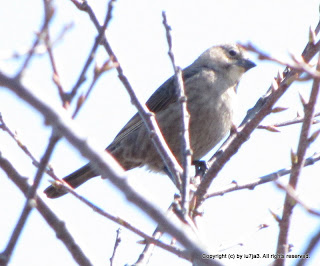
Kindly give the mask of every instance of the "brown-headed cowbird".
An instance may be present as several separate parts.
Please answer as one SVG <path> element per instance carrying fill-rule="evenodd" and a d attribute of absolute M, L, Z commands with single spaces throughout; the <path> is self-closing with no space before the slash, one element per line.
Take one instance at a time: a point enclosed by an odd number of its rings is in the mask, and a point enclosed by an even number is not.
<path fill-rule="evenodd" d="M 190 115 L 190 122 L 189 126 L 191 147 L 193 152 L 192 157 L 194 161 L 198 160 L 206 154 L 219 142 L 223 139 L 231 128 L 234 109 L 234 101 L 238 84 L 244 73 L 256 65 L 244 57 L 244 52 L 241 47 L 233 43 L 211 47 L 202 54 L 188 67 L 183 70 L 183 78 L 187 103 L 187 108 Z M 122 166 L 126 171 L 137 167 L 146 166 L 151 170 L 157 172 L 163 172 L 165 168 L 164 164 L 149 136 L 148 132 L 138 112 L 129 121 L 118 134 L 113 141 L 106 149 Z M 146 103 L 149 110 L 155 113 L 158 124 L 169 147 L 179 162 L 182 162 L 181 139 L 181 111 L 175 86 L 175 80 L 172 76 L 156 90 Z M 74 189 L 96 175 L 89 163 L 64 178 Z M 63 190 L 50 185 L 44 192 L 50 198 L 57 198 L 67 193 Z"/>

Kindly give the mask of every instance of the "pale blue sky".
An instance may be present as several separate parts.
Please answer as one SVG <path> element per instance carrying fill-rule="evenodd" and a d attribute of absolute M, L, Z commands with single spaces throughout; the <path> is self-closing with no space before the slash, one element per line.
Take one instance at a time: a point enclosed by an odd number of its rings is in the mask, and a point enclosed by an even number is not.
<path fill-rule="evenodd" d="M 245 42 L 250 41 L 265 51 L 288 60 L 288 51 L 299 54 L 307 43 L 309 26 L 315 26 L 318 21 L 318 1 L 281 0 L 263 1 L 236 0 L 222 1 L 119 1 L 115 3 L 114 16 L 108 31 L 111 44 L 129 80 L 139 96 L 143 101 L 172 74 L 172 67 L 167 54 L 167 45 L 161 14 L 164 9 L 171 27 L 176 61 L 181 67 L 185 67 L 207 48 L 215 44 L 240 41 Z M 250 191 L 240 191 L 209 200 L 204 205 L 205 216 L 199 220 L 199 228 L 209 249 L 213 251 L 240 241 L 244 242 L 244 246 L 230 249 L 224 252 L 236 254 L 259 253 L 275 253 L 278 226 L 269 213 L 269 209 L 276 211 L 282 206 L 284 194 L 271 183 Z M 281 133 L 273 133 L 257 130 L 219 175 L 214 186 L 229 184 L 232 180 L 243 181 L 258 177 L 288 166 L 290 162 L 290 150 L 296 148 L 300 125 L 283 128 Z M 135 111 L 115 71 L 109 71 L 98 83 L 76 121 L 79 130 L 103 150 Z M 57 200 L 45 200 L 67 226 L 94 265 L 107 265 L 112 252 L 116 231 L 119 226 L 93 212 L 70 195 Z M 54 50 L 58 68 L 63 86 L 68 90 L 73 86 L 82 68 L 97 33 L 87 16 L 76 9 L 71 1 L 55 1 L 56 14 L 52 24 L 52 36 L 56 36 L 65 25 L 73 22 L 74 26 Z M 12 0 L 5 3 L 0 11 L 0 32 L 2 39 L 0 46 L 0 70 L 10 74 L 14 74 L 21 61 L 3 60 L 14 51 L 28 48 L 42 21 L 42 1 L 22 1 Z M 72 258 L 39 215 L 34 210 L 20 239 L 10 265 L 76 265 Z M 44 151 L 50 131 L 44 127 L 43 118 L 5 89 L 0 90 L 0 111 L 10 128 L 18 131 L 20 138 L 39 159 Z M 118 215 L 151 234 L 156 225 L 124 200 L 122 195 L 107 182 L 97 178 L 78 189 L 79 193 L 114 215 Z M 268 88 L 273 78 L 281 67 L 272 63 L 259 62 L 254 55 L 248 55 L 259 65 L 244 76 L 239 88 L 239 103 L 236 122 L 241 121 L 247 111 Z M 130 183 L 165 212 L 171 202 L 175 189 L 168 177 L 147 173 L 143 168 L 128 172 Z M 24 203 L 22 195 L 0 170 L 0 211 L 5 218 L 0 219 L 0 249 L 5 246 Z M 51 70 L 46 56 L 34 59 L 23 80 L 24 84 L 40 97 L 50 104 L 58 107 L 60 103 L 55 86 L 51 82 Z M 319 219 L 309 215 L 300 206 L 294 212 L 290 241 L 294 245 L 292 254 L 301 254 L 305 245 L 319 227 Z M 58 146 L 51 161 L 57 175 L 63 177 L 87 161 L 63 140 Z M 285 112 L 271 116 L 262 123 L 266 124 L 292 119 L 301 108 L 298 91 L 307 98 L 311 83 L 303 82 L 293 86 L 287 94 L 277 105 L 290 108 Z M 316 164 L 304 170 L 298 189 L 301 199 L 314 208 L 320 207 L 319 190 L 320 186 L 319 177 L 320 166 Z M 35 170 L 30 161 L 4 132 L 0 132 L 0 150 L 15 166 L 22 175 L 33 178 Z M 143 247 L 135 242 L 141 239 L 123 228 L 122 239 L 115 265 L 131 264 L 136 260 Z M 150 265 L 191 265 L 157 248 Z M 89 1 L 101 22 L 105 15 L 106 1 Z M 267 265 L 271 260 L 221 261 L 227 265 Z M 267 222 L 270 227 L 254 234 L 256 226 Z M 101 47 L 97 61 L 102 62 L 108 57 Z M 319 140 L 311 146 L 308 156 L 319 149 Z M 42 181 L 40 193 L 49 184 L 47 175 Z M 315 255 L 307 265 L 313 265 L 320 260 L 320 255 Z M 90 75 L 82 90 L 86 89 L 90 81 Z M 288 178 L 281 178 L 282 183 L 286 182 Z M 294 265 L 293 259 L 287 265 Z M 320 128 L 315 126 L 313 131 Z"/>

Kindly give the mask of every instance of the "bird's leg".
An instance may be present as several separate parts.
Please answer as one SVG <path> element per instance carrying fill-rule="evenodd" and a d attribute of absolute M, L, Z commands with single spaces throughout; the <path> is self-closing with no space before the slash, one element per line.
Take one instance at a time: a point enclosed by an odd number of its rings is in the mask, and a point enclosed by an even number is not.
<path fill-rule="evenodd" d="M 206 161 L 205 161 L 196 160 L 191 163 L 195 166 L 195 175 L 192 179 L 191 177 L 190 198 L 194 200 L 193 194 L 196 190 L 197 187 L 200 183 L 201 179 L 208 169 Z M 181 207 L 179 204 L 181 203 L 180 200 L 181 200 L 180 196 L 176 195 L 175 199 L 176 203 L 176 205 L 174 209 L 174 212 L 182 221 L 187 222 L 182 214 Z M 192 214 L 195 210 L 194 211 L 195 202 L 190 202 L 190 208 L 189 212 L 190 218 L 196 216 L 201 214 L 194 215 Z M 172 181 L 176 186 L 176 184 L 175 180 L 172 176 L 169 170 L 168 170 L 165 166 L 163 171 L 164 171 Z"/>
<path fill-rule="evenodd" d="M 195 166 L 195 176 L 199 176 L 201 177 L 206 173 L 208 169 L 206 161 L 205 161 L 196 160 L 191 163 Z"/>

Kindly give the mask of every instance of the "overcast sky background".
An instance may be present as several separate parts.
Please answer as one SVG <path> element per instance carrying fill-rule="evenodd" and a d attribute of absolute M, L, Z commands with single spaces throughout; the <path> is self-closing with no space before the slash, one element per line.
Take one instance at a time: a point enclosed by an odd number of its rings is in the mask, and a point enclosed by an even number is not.
<path fill-rule="evenodd" d="M 213 45 L 228 42 L 252 42 L 263 50 L 284 60 L 289 60 L 288 52 L 299 55 L 307 43 L 309 26 L 315 27 L 319 18 L 319 2 L 315 0 L 223 1 L 129 1 L 121 0 L 115 3 L 113 17 L 108 32 L 110 42 L 128 78 L 140 99 L 144 101 L 174 72 L 167 54 L 168 48 L 161 14 L 163 10 L 167 12 L 168 21 L 171 26 L 176 63 L 183 68 L 192 63 L 204 50 Z M 285 194 L 272 184 L 267 184 L 250 191 L 240 191 L 208 200 L 204 205 L 204 217 L 199 220 L 199 228 L 206 245 L 213 252 L 240 242 L 245 245 L 222 251 L 234 254 L 263 253 L 273 254 L 276 250 L 278 226 L 269 213 L 269 209 L 280 214 Z M 228 184 L 234 180 L 241 182 L 262 176 L 290 165 L 290 149 L 296 150 L 300 125 L 282 128 L 280 134 L 257 130 L 223 169 L 214 183 L 215 188 Z M 105 148 L 136 111 L 114 70 L 103 75 L 75 121 L 79 130 L 101 149 Z M 80 246 L 95 265 L 108 265 L 119 226 L 93 212 L 70 195 L 57 200 L 47 200 L 41 191 L 49 184 L 50 177 L 44 176 L 39 194 L 66 224 Z M 56 13 L 51 26 L 53 40 L 66 24 L 73 23 L 73 27 L 55 47 L 54 52 L 62 84 L 67 91 L 74 85 L 92 46 L 97 33 L 87 15 L 77 10 L 71 1 L 54 1 Z M 8 74 L 15 74 L 22 61 L 6 59 L 15 51 L 22 51 L 30 47 L 42 22 L 43 8 L 41 0 L 25 1 L 11 0 L 3 4 L 0 13 L 0 70 Z M 76 265 L 70 255 L 38 213 L 34 211 L 29 219 L 15 251 L 10 265 Z M 6 89 L 0 88 L 0 112 L 10 128 L 17 131 L 21 139 L 38 159 L 42 157 L 51 129 L 44 126 L 42 117 Z M 107 181 L 96 178 L 76 191 L 112 214 L 117 215 L 151 235 L 156 225 L 141 212 L 127 203 L 119 192 Z M 250 57 L 258 66 L 244 75 L 239 87 L 239 104 L 235 123 L 239 123 L 246 113 L 267 90 L 273 78 L 284 67 L 271 63 L 258 61 L 252 53 Z M 0 250 L 5 247 L 24 205 L 24 197 L 0 170 Z M 144 168 L 128 172 L 130 183 L 163 211 L 167 209 L 176 191 L 171 181 L 165 176 L 148 173 Z M 51 69 L 46 55 L 34 59 L 22 82 L 42 99 L 57 109 L 61 104 L 55 87 L 51 81 Z M 298 205 L 294 211 L 290 240 L 293 245 L 292 254 L 302 254 L 311 237 L 319 230 L 319 219 L 310 215 Z M 262 124 L 268 124 L 293 119 L 301 109 L 298 92 L 307 99 L 311 88 L 311 82 L 301 82 L 294 85 L 276 106 L 289 107 L 287 111 L 268 117 Z M 304 169 L 298 187 L 299 197 L 310 206 L 319 209 L 320 163 Z M 57 175 L 62 177 L 87 162 L 65 141 L 61 141 L 54 152 L 51 162 Z M 0 150 L 3 156 L 9 159 L 22 175 L 33 178 L 36 169 L 8 135 L 0 130 Z M 144 247 L 135 243 L 142 239 L 123 228 L 121 242 L 116 258 L 116 265 L 133 264 Z M 149 265 L 189 265 L 191 264 L 157 248 Z M 224 265 L 267 265 L 272 260 L 223 260 Z M 105 18 L 106 1 L 89 1 L 101 22 Z M 101 46 L 96 60 L 103 63 L 108 57 Z M 320 261 L 319 249 L 307 263 L 313 265 Z M 319 139 L 308 150 L 308 156 L 319 150 Z M 259 224 L 269 224 L 268 228 L 255 233 Z M 92 79 L 89 74 L 87 81 L 81 88 L 84 92 Z M 285 177 L 280 179 L 284 185 L 289 178 Z M 288 260 L 288 265 L 293 265 L 295 260 Z M 320 127 L 315 125 L 312 132 Z"/>

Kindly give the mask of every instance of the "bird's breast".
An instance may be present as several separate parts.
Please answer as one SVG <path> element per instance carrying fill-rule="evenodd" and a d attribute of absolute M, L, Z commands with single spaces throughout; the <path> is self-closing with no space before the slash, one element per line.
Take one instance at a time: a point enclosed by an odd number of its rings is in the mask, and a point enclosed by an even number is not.
<path fill-rule="evenodd" d="M 234 87 L 230 87 L 222 92 L 219 90 L 210 91 L 210 89 L 204 92 L 204 95 L 198 95 L 192 96 L 192 93 L 188 101 L 188 108 L 190 115 L 190 126 L 189 126 L 191 142 L 191 146 L 193 150 L 194 160 L 198 160 L 206 154 L 219 142 L 228 134 L 232 124 L 234 106 L 236 95 Z"/>

